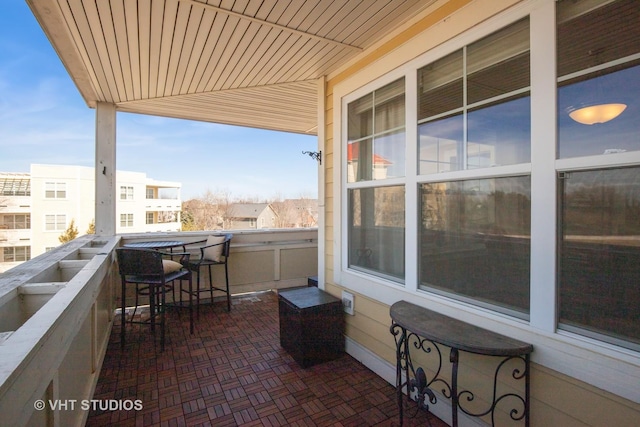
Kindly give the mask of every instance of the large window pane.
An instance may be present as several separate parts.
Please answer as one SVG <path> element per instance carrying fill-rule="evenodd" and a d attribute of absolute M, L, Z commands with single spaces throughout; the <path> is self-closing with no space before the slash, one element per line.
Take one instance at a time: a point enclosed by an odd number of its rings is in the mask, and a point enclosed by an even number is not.
<path fill-rule="evenodd" d="M 405 119 L 405 112 L 404 79 L 400 79 L 378 90 L 374 91 L 374 133 L 377 134 L 395 129 L 404 127 Z"/>
<path fill-rule="evenodd" d="M 355 101 L 351 102 L 348 106 L 348 140 L 356 140 L 373 134 L 373 92 Z"/>
<path fill-rule="evenodd" d="M 401 177 L 405 175 L 405 132 L 404 130 L 395 132 L 383 134 L 374 138 L 369 138 L 354 142 L 349 143 L 347 149 L 347 166 L 348 182 L 353 182 L 369 180 L 376 180 L 397 177 Z"/>
<path fill-rule="evenodd" d="M 529 90 L 530 85 L 529 20 L 525 18 L 418 70 L 418 132 L 419 136 L 418 153 L 418 173 L 422 175 L 460 170 L 526 163 L 530 162 L 531 127 L 530 122 L 531 113 Z"/>
<path fill-rule="evenodd" d="M 529 25 L 528 19 L 523 19 L 468 46 L 467 51 L 467 103 L 472 104 L 521 89 L 527 88 L 530 84 Z"/>
<path fill-rule="evenodd" d="M 530 177 L 510 177 L 437 183 L 427 183 L 420 186 L 420 208 L 421 222 L 419 239 L 419 279 L 421 288 L 440 292 L 481 305 L 499 306 L 509 312 L 527 314 L 529 310 L 530 256 Z"/>
<path fill-rule="evenodd" d="M 348 104 L 348 113 L 347 180 L 353 182 L 382 179 L 405 176 L 405 110 L 404 79 L 400 79 Z"/>
<path fill-rule="evenodd" d="M 530 137 L 531 133 L 530 118 L 531 114 L 530 107 L 530 96 L 525 96 L 474 109 L 468 113 L 467 169 L 482 168 L 530 162 Z"/>
<path fill-rule="evenodd" d="M 565 158 L 640 150 L 640 106 L 637 95 L 640 91 L 640 62 L 637 57 L 640 52 L 640 10 L 637 0 L 601 1 L 586 2 L 557 2 L 557 19 L 558 117 L 558 157 Z"/>
<path fill-rule="evenodd" d="M 640 349 L 640 228 L 640 167 L 621 169 L 586 171 L 566 173 L 562 180 L 562 239 L 560 243 L 560 305 L 559 316 L 561 327 L 597 335 L 603 335 L 615 340 L 619 339 L 634 343 Z"/>
<path fill-rule="evenodd" d="M 463 169 L 464 149 L 464 139 L 463 141 L 464 128 L 463 117 L 461 113 L 453 116 L 421 124 L 418 128 L 419 140 L 419 174 L 427 174 L 460 170 Z"/>
<path fill-rule="evenodd" d="M 348 143 L 347 150 L 347 175 L 348 182 L 354 182 L 372 179 L 373 166 L 372 139 L 363 139 L 358 141 Z"/>
<path fill-rule="evenodd" d="M 405 142 L 406 138 L 404 130 L 384 134 L 374 139 L 373 162 L 373 179 L 382 179 L 396 177 L 401 177 L 405 176 Z"/>
<path fill-rule="evenodd" d="M 558 90 L 558 132 L 559 158 L 566 158 L 640 150 L 640 104 L 635 94 L 640 94 L 640 64 L 632 67 L 607 74 L 600 72 L 593 73 L 564 83 Z M 606 122 L 589 125 L 572 119 L 570 113 L 581 109 L 609 104 L 614 104 L 626 106 L 620 115 Z"/>
<path fill-rule="evenodd" d="M 356 189 L 349 190 L 349 267 L 362 270 L 397 281 L 402 281 L 404 277 L 404 270 L 405 214 L 404 210 L 405 200 L 405 189 L 401 186 Z"/>
<path fill-rule="evenodd" d="M 640 10 L 637 0 L 593 0 L 589 1 L 562 1 L 556 2 L 557 19 L 557 65 L 559 77 L 568 75 L 638 53 L 639 49 L 640 29 L 638 22 L 640 18 Z"/>
<path fill-rule="evenodd" d="M 459 50 L 418 70 L 418 120 L 436 116 L 462 107 L 464 99 L 463 76 L 463 51 Z"/>

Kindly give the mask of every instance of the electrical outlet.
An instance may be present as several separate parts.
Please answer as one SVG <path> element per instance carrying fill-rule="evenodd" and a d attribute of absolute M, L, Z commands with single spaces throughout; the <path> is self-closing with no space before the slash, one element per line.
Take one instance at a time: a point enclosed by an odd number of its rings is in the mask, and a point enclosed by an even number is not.
<path fill-rule="evenodd" d="M 342 303 L 344 312 L 350 315 L 354 315 L 354 295 L 348 292 L 344 291 L 342 291 Z"/>

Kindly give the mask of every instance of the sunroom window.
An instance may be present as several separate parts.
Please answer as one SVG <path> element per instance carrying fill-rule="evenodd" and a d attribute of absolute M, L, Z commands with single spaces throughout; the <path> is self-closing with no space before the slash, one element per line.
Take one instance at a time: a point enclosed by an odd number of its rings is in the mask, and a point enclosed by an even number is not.
<path fill-rule="evenodd" d="M 347 148 L 348 176 L 348 182 L 376 180 L 405 176 L 405 110 L 404 79 L 400 79 L 348 104 L 348 144 Z"/>
<path fill-rule="evenodd" d="M 531 158 L 529 19 L 525 18 L 417 70 L 418 72 L 418 170 L 419 180 L 418 275 L 420 288 L 524 318 L 529 315 L 531 199 L 531 182 L 527 169 L 517 176 L 504 176 L 500 166 L 530 164 Z M 475 171 L 469 179 L 470 170 L 482 172 L 482 177 L 474 178 Z M 445 172 L 453 177 L 445 182 L 440 175 Z M 455 179 L 457 172 L 464 173 L 463 178 Z"/>
<path fill-rule="evenodd" d="M 526 176 L 515 177 L 480 179 L 449 182 L 425 183 L 420 186 L 420 210 L 422 222 L 419 229 L 420 243 L 419 252 L 420 286 L 431 291 L 440 292 L 481 305 L 491 305 L 517 316 L 529 312 L 530 238 L 531 197 L 530 192 L 530 178 Z"/>
<path fill-rule="evenodd" d="M 562 236 L 560 248 L 560 307 L 559 318 L 562 328 L 598 336 L 607 334 L 609 341 L 627 340 L 640 350 L 640 324 L 638 320 L 640 299 L 640 167 L 569 172 L 561 174 L 562 216 Z"/>
<path fill-rule="evenodd" d="M 419 175 L 515 164 L 530 162 L 530 95 L 529 20 L 523 19 L 418 70 L 418 97 Z"/>
<path fill-rule="evenodd" d="M 566 158 L 617 153 L 640 150 L 640 106 L 638 102 L 640 91 L 640 9 L 637 0 L 602 1 L 596 2 L 576 2 L 566 1 L 557 3 L 558 121 L 559 158 Z M 599 8 L 593 8 L 593 3 L 601 3 Z"/>
<path fill-rule="evenodd" d="M 396 183 L 390 185 L 388 180 L 403 179 L 406 174 L 405 167 L 406 142 L 405 137 L 405 82 L 403 77 L 348 104 L 348 142 L 346 146 L 348 206 L 348 267 L 398 282 L 404 281 L 405 211 L 405 187 Z"/>
<path fill-rule="evenodd" d="M 362 270 L 396 281 L 402 281 L 404 277 L 404 269 L 405 217 L 404 213 L 405 197 L 403 186 L 390 186 L 355 189 L 349 190 L 348 197 L 350 209 L 349 222 L 349 264 L 351 268 Z"/>
<path fill-rule="evenodd" d="M 640 8 L 635 0 L 601 1 L 585 2 L 557 2 L 558 141 L 560 204 L 560 237 L 558 255 L 559 304 L 558 317 L 559 328 L 634 349 L 640 351 L 640 326 L 638 320 L 640 269 L 640 170 L 632 152 L 640 150 L 640 105 L 637 99 L 640 89 Z"/>

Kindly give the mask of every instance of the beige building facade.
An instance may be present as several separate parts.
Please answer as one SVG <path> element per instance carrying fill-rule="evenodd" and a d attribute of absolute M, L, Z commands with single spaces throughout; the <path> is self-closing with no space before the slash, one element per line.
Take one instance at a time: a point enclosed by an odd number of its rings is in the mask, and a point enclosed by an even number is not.
<path fill-rule="evenodd" d="M 95 177 L 94 168 L 78 166 L 32 164 L 28 174 L 2 173 L 0 177 L 3 183 L 0 207 L 1 224 L 0 235 L 1 256 L 0 263 L 0 272 L 10 268 L 60 245 L 59 238 L 73 221 L 79 235 L 87 234 L 95 219 Z M 148 178 L 146 173 L 122 171 L 116 171 L 116 229 L 118 233 L 170 231 L 180 231 L 181 184 L 176 182 L 158 181 Z"/>

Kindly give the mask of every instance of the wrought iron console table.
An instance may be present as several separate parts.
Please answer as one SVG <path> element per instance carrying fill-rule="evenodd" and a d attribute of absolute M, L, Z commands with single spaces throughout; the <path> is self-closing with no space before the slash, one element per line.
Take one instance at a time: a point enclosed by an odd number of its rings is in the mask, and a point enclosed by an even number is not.
<path fill-rule="evenodd" d="M 434 404 L 438 401 L 432 390 L 437 386 L 441 388 L 442 395 L 451 400 L 452 412 L 452 426 L 458 427 L 458 409 L 470 416 L 479 417 L 490 415 L 492 424 L 495 425 L 495 412 L 498 404 L 507 398 L 515 399 L 514 406 L 508 413 L 512 420 L 519 421 L 524 419 L 525 425 L 529 427 L 530 353 L 534 350 L 532 345 L 498 334 L 404 301 L 399 301 L 391 306 L 390 313 L 393 322 L 390 329 L 396 343 L 396 385 L 400 424 L 403 425 L 403 389 L 406 393 L 408 402 L 416 402 L 417 406 L 429 410 L 428 403 Z M 493 387 L 492 400 L 488 409 L 477 412 L 461 405 L 461 401 L 472 402 L 476 396 L 471 390 L 458 390 L 458 368 L 460 351 L 489 356 L 501 357 L 493 376 Z M 498 377 L 501 371 L 513 369 L 510 375 L 516 381 L 524 380 L 524 396 L 516 393 L 498 391 Z M 437 355 L 437 366 L 433 377 L 429 381 L 423 367 L 415 368 L 411 351 Z M 450 347 L 451 378 L 444 378 L 441 346 Z"/>

